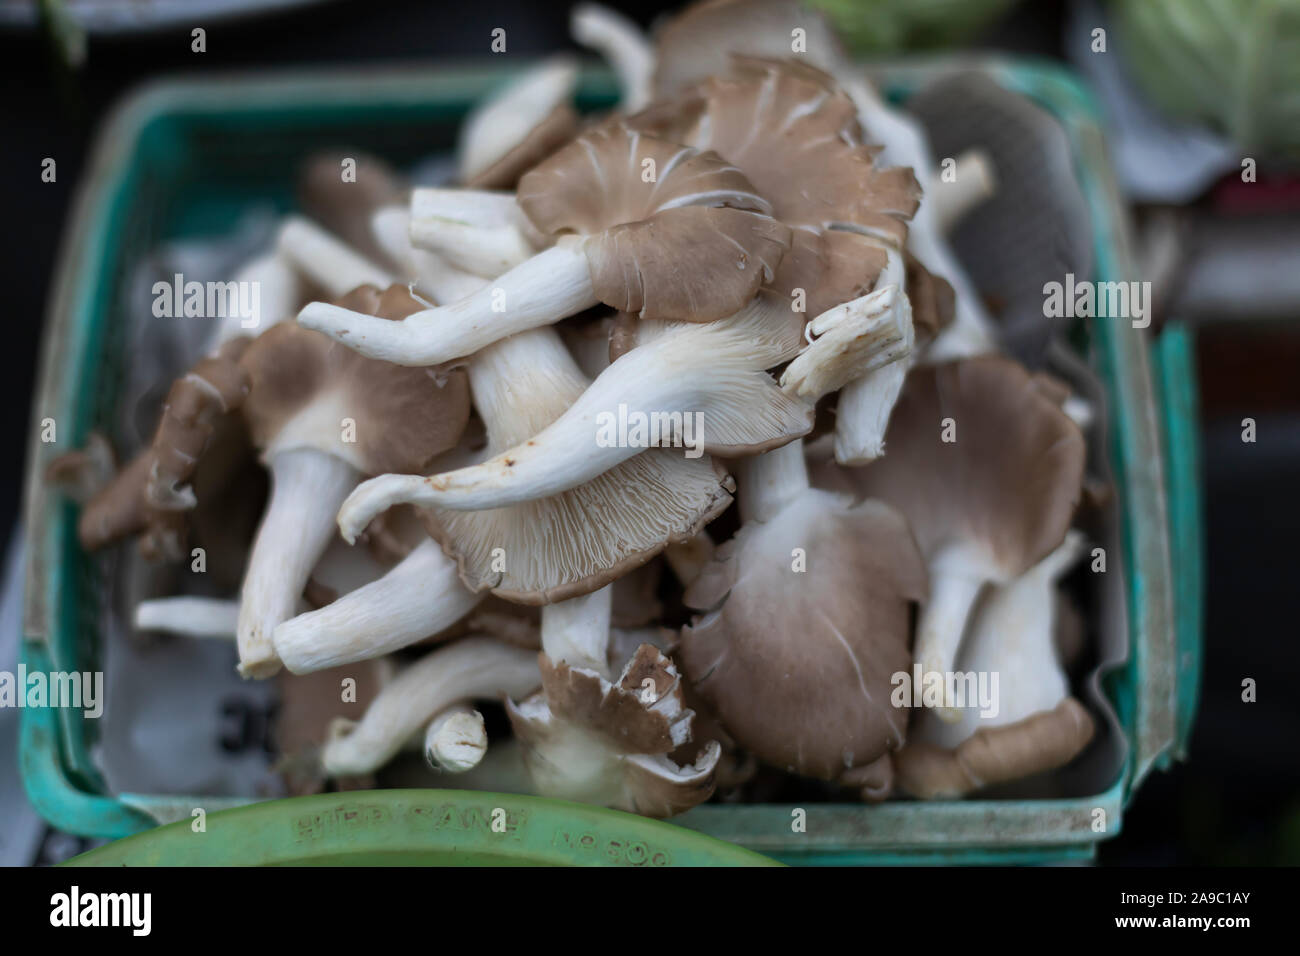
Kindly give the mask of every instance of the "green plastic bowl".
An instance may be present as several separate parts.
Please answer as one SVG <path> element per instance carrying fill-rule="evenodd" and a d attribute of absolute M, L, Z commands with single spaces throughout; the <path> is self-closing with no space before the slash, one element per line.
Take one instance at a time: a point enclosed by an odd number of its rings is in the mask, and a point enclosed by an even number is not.
<path fill-rule="evenodd" d="M 776 861 L 740 847 L 669 824 L 618 811 L 535 797 L 478 792 L 413 789 L 327 794 L 260 803 L 184 820 L 120 840 L 67 861 L 74 866 L 319 866 L 612 866 L 656 868 L 674 866 L 780 866 Z"/>

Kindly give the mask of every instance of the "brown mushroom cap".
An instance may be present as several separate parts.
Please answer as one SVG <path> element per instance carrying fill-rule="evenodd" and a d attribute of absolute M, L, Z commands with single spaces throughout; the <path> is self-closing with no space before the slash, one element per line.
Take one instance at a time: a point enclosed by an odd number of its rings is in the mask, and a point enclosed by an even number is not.
<path fill-rule="evenodd" d="M 907 223 L 918 207 L 921 190 L 910 168 L 877 169 L 874 162 L 877 149 L 862 145 L 854 104 L 829 76 L 795 62 L 733 56 L 730 75 L 710 77 L 669 104 L 657 104 L 627 121 L 636 128 L 664 130 L 664 134 L 700 149 L 712 150 L 732 161 L 771 204 L 774 217 L 792 228 L 791 243 L 771 287 L 789 296 L 796 288 L 805 290 L 809 316 L 871 291 L 887 261 L 881 239 L 899 247 L 906 241 Z M 861 235 L 827 231 L 834 226 L 858 229 L 880 238 L 874 242 Z"/>
<path fill-rule="evenodd" d="M 768 204 L 741 173 L 721 157 L 633 131 L 621 122 L 612 121 L 590 130 L 527 173 L 519 182 L 518 203 L 535 226 L 549 234 L 573 233 L 589 237 L 584 247 L 596 296 L 607 305 L 643 318 L 711 321 L 734 313 L 772 278 L 789 243 L 789 230 L 771 218 Z"/>
<path fill-rule="evenodd" d="M 666 756 L 692 739 L 693 712 L 685 707 L 682 684 L 674 664 L 652 645 L 642 644 L 613 685 L 592 671 L 577 669 L 539 654 L 543 691 L 518 705 L 507 700 L 507 712 L 533 773 L 546 793 L 563 794 L 563 768 L 550 767 L 541 755 L 576 736 L 590 752 L 601 751 L 606 759 L 617 764 L 614 780 L 604 795 L 607 805 L 649 816 L 667 817 L 709 799 L 714 790 L 713 769 L 717 759 L 717 747 L 709 748 L 695 765 L 682 768 L 668 760 Z"/>
<path fill-rule="evenodd" d="M 689 7 L 668 21 L 655 37 L 656 65 L 653 82 L 656 97 L 671 96 L 699 82 L 717 71 L 717 66 L 729 54 L 787 58 L 821 71 L 834 72 L 846 59 L 838 37 L 822 15 L 811 11 L 794 0 L 705 0 Z M 804 30 L 806 51 L 797 53 L 792 48 L 795 28 Z"/>
<path fill-rule="evenodd" d="M 522 141 L 485 169 L 469 178 L 465 185 L 470 188 L 495 189 L 513 189 L 523 174 L 550 156 L 574 138 L 579 126 L 578 114 L 566 103 L 561 103 L 554 108 Z"/>
<path fill-rule="evenodd" d="M 1024 573 L 1061 543 L 1080 496 L 1086 447 L 1079 429 L 1041 389 L 1032 376 L 1014 360 L 998 356 L 983 356 L 910 371 L 886 433 L 887 455 L 867 467 L 847 470 L 858 495 L 885 500 L 905 513 L 927 558 L 949 545 L 971 550 L 990 573 L 988 580 L 1000 580 Z M 953 419 L 956 441 L 943 441 L 944 419 Z"/>
<path fill-rule="evenodd" d="M 909 794 L 925 799 L 958 797 L 983 787 L 1019 779 L 1064 766 L 1083 750 L 1095 733 L 1095 724 L 1090 714 L 1074 697 L 1068 697 L 1052 710 L 1036 713 L 1015 723 L 997 727 L 983 727 L 952 750 L 922 742 L 910 743 L 894 757 L 898 788 Z"/>
<path fill-rule="evenodd" d="M 908 714 L 891 706 L 891 675 L 911 668 L 909 603 L 925 597 L 926 571 L 905 519 L 885 503 L 868 501 L 850 508 L 841 497 L 811 488 L 799 494 L 769 522 L 749 521 L 733 539 L 719 548 L 714 559 L 685 593 L 686 604 L 706 613 L 682 632 L 678 657 L 689 681 L 740 745 L 768 763 L 807 776 L 833 780 L 903 744 Z M 808 563 L 805 575 L 791 569 L 794 549 L 802 549 Z"/>
<path fill-rule="evenodd" d="M 390 258 L 379 244 L 371 225 L 371 215 L 379 209 L 404 202 L 409 189 L 405 181 L 387 162 L 372 155 L 356 151 L 332 150 L 314 154 L 304 163 L 299 176 L 297 195 L 302 212 L 366 258 L 378 263 L 389 262 Z M 355 180 L 344 182 L 342 162 L 347 158 L 355 161 Z"/>
<path fill-rule="evenodd" d="M 254 340 L 240 361 L 252 384 L 244 409 L 255 443 L 261 448 L 313 447 L 339 457 L 365 474 L 422 472 L 434 457 L 456 444 L 469 417 L 469 390 L 463 371 L 399 366 L 363 356 L 321 334 L 291 323 L 281 323 Z M 402 286 L 393 285 L 383 292 L 371 286 L 360 286 L 339 303 L 348 308 L 396 321 L 425 307 Z M 355 421 L 355 441 L 344 440 L 344 418 Z"/>

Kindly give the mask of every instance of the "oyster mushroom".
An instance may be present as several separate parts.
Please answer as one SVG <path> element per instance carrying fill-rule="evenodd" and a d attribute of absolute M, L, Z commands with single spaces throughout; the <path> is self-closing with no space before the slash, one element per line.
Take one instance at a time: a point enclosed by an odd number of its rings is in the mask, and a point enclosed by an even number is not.
<path fill-rule="evenodd" d="M 1005 583 L 1026 571 L 1061 543 L 1081 493 L 1085 447 L 1080 431 L 1023 367 L 1008 358 L 984 356 L 911 371 L 887 430 L 890 453 L 866 468 L 847 469 L 841 474 L 862 498 L 878 498 L 896 507 L 909 519 L 930 571 L 930 595 L 920 615 L 914 654 L 924 673 L 953 671 L 971 609 L 986 583 Z M 954 719 L 950 701 L 946 700 L 939 716 Z"/>
<path fill-rule="evenodd" d="M 995 707 L 986 712 L 982 702 L 968 701 L 955 722 L 944 722 L 928 709 L 917 713 L 908 745 L 919 744 L 957 752 L 962 744 L 986 728 L 1003 728 L 1018 724 L 1036 714 L 1051 713 L 1069 697 L 1069 685 L 1055 646 L 1057 594 L 1053 583 L 1081 556 L 1086 541 L 1082 532 L 1071 530 L 1057 549 L 1013 581 L 990 589 L 974 613 L 969 634 L 958 658 L 958 669 L 964 673 L 997 675 Z M 1091 727 L 1091 720 L 1063 738 L 1068 741 L 1077 741 L 1084 726 Z M 1000 782 L 974 775 L 973 784 Z M 1059 758 L 1063 750 L 1054 745 L 1050 752 Z M 1042 764 L 1044 753 L 1035 755 L 1035 766 Z M 1075 754 L 1071 753 L 1059 762 L 1068 762 Z M 903 774 L 904 782 L 909 782 L 912 774 Z M 900 763 L 908 762 L 900 754 Z"/>
<path fill-rule="evenodd" d="M 363 475 L 396 471 L 418 472 L 459 438 L 470 411 L 463 373 L 400 368 L 362 357 L 294 324 L 279 325 L 254 341 L 240 359 L 252 385 L 242 410 L 272 476 L 272 495 L 250 554 L 243 588 L 239 632 L 240 670 L 246 676 L 264 676 L 278 669 L 272 641 L 275 626 L 290 618 L 312 568 L 332 536 L 332 516 Z M 394 286 L 382 293 L 374 287 L 357 288 L 345 301 L 374 315 L 397 317 L 420 307 L 402 288 Z"/>
<path fill-rule="evenodd" d="M 517 703 L 508 699 L 506 709 L 534 785 L 541 795 L 593 803 L 656 817 L 670 817 L 710 798 L 720 751 L 718 743 L 707 744 L 693 763 L 681 766 L 668 756 L 691 741 L 693 712 L 685 707 L 681 681 L 674 664 L 652 645 L 643 644 L 613 682 L 591 670 L 555 661 L 545 653 L 539 655 L 542 691 Z"/>
<path fill-rule="evenodd" d="M 686 589 L 685 604 L 701 613 L 680 635 L 678 659 L 691 686 L 738 744 L 765 762 L 801 775 L 864 786 L 864 768 L 889 764 L 889 753 L 904 744 L 909 712 L 891 705 L 891 676 L 910 667 L 911 603 L 925 598 L 926 570 L 905 518 L 880 500 L 851 504 L 847 497 L 811 488 L 799 441 L 740 463 L 738 488 L 743 526 Z"/>
<path fill-rule="evenodd" d="M 771 218 L 768 205 L 735 168 L 719 157 L 635 132 L 614 121 L 583 134 L 523 177 L 517 194 L 520 205 L 538 229 L 560 237 L 556 244 L 519 264 L 479 291 L 449 305 L 418 312 L 396 325 L 325 303 L 311 303 L 298 314 L 301 325 L 324 332 L 367 355 L 403 364 L 429 365 L 466 356 L 510 335 L 544 326 L 602 302 L 646 319 L 673 318 L 704 322 L 734 314 L 773 274 L 789 242 L 789 231 Z"/>

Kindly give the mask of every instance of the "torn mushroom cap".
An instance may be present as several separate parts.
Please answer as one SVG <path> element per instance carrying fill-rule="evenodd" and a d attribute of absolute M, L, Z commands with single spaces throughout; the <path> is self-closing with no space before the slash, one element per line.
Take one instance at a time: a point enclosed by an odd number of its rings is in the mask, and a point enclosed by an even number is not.
<path fill-rule="evenodd" d="M 1086 447 L 1080 431 L 1019 364 L 1005 357 L 985 356 L 910 371 L 886 433 L 887 455 L 867 467 L 849 470 L 858 495 L 885 500 L 906 514 L 931 571 L 931 595 L 919 622 L 915 654 L 924 671 L 952 672 L 971 607 L 985 582 L 1004 582 L 1025 572 L 1060 544 L 1080 496 Z"/>
<path fill-rule="evenodd" d="M 931 272 L 911 252 L 904 252 L 906 292 L 910 303 L 912 319 L 918 346 L 923 347 L 933 340 L 954 321 L 956 304 L 954 288 L 946 279 Z"/>
<path fill-rule="evenodd" d="M 824 18 L 793 0 L 703 0 L 692 5 L 666 22 L 655 36 L 656 64 L 653 83 L 656 98 L 674 95 L 714 74 L 727 55 L 736 53 L 776 58 L 789 58 L 827 72 L 835 72 L 846 59 L 839 40 Z M 797 28 L 805 44 L 799 53 L 791 52 Z"/>
<path fill-rule="evenodd" d="M 455 444 L 469 419 L 468 386 L 463 371 L 403 367 L 364 357 L 319 334 L 285 322 L 256 339 L 240 361 L 252 383 L 245 409 L 255 443 L 269 453 L 301 447 L 315 448 L 341 458 L 366 475 L 393 472 L 418 473 L 436 456 Z M 359 287 L 343 299 L 344 306 L 395 321 L 423 307 L 404 287 L 393 285 L 382 291 L 370 286 Z"/>
<path fill-rule="evenodd" d="M 161 416 L 150 445 L 87 502 L 79 521 L 79 536 L 82 546 L 92 551 L 130 534 L 141 533 L 140 546 L 145 557 L 178 560 L 183 554 L 187 514 L 198 504 L 190 483 L 203 461 L 214 434 L 227 415 L 241 406 L 249 390 L 249 379 L 238 363 L 250 340 L 241 338 L 227 341 L 173 383 L 164 401 Z"/>
<path fill-rule="evenodd" d="M 1065 765 L 1083 750 L 1095 733 L 1095 723 L 1086 709 L 1074 697 L 1068 697 L 1050 711 L 1039 712 L 1012 724 L 981 729 L 953 749 L 922 742 L 911 743 L 894 757 L 897 785 L 904 792 L 925 799 L 954 798 L 986 786 L 1013 781 Z"/>
<path fill-rule="evenodd" d="M 766 282 L 770 282 L 789 243 L 789 231 L 771 218 L 769 205 L 740 171 L 721 157 L 633 131 L 621 122 L 610 122 L 589 131 L 525 175 L 519 182 L 518 203 L 537 227 L 551 234 L 573 233 L 589 237 L 583 245 L 596 297 L 611 307 L 647 318 L 711 321 L 734 313 Z"/>
<path fill-rule="evenodd" d="M 706 457 L 686 458 L 682 449 L 640 448 L 616 466 L 557 493 L 544 489 L 526 500 L 484 510 L 425 509 L 427 529 L 459 563 L 464 584 L 475 592 L 490 589 L 496 595 L 522 604 L 545 604 L 590 593 L 650 560 L 670 543 L 690 538 L 731 503 L 724 474 Z M 484 455 L 508 476 L 516 461 L 497 451 L 527 444 L 574 403 L 588 384 L 553 330 L 544 329 L 498 343 L 476 356 L 470 367 L 476 405 L 488 425 L 489 442 Z M 597 452 L 595 431 L 588 431 L 587 454 Z"/>
<path fill-rule="evenodd" d="M 512 188 L 520 176 L 573 138 L 578 128 L 578 116 L 569 103 L 577 85 L 577 66 L 567 57 L 554 57 L 525 72 L 503 90 L 471 112 L 462 126 L 459 147 L 459 177 L 465 185 L 478 188 Z"/>
<path fill-rule="evenodd" d="M 706 747 L 692 765 L 678 766 L 667 755 L 691 740 L 693 712 L 685 708 L 680 678 L 673 663 L 650 644 L 642 645 L 613 684 L 591 671 L 553 662 L 544 654 L 538 655 L 543 691 L 517 704 L 507 700 L 507 710 L 514 732 L 524 748 L 524 758 L 538 791 L 545 796 L 589 802 L 655 817 L 668 817 L 705 801 L 712 795 L 719 749 L 716 743 Z"/>
<path fill-rule="evenodd" d="M 685 676 L 738 743 L 767 763 L 806 776 L 830 780 L 871 763 L 904 743 L 908 713 L 891 705 L 891 676 L 910 669 L 910 603 L 924 598 L 927 572 L 905 519 L 882 502 L 866 501 L 850 507 L 845 498 L 810 488 L 800 493 L 767 521 L 748 521 L 734 539 L 724 544 L 685 595 L 687 605 L 705 613 L 681 633 L 678 656 Z M 805 574 L 793 568 L 800 553 L 807 564 Z"/>

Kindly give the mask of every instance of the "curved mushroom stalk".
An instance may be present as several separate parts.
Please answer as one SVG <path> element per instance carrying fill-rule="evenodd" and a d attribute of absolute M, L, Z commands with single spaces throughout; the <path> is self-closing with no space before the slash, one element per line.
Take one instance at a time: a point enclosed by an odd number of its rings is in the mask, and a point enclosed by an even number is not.
<path fill-rule="evenodd" d="M 930 566 L 931 592 L 919 618 L 914 656 L 923 674 L 952 674 L 973 605 L 986 583 L 1003 583 L 1021 574 L 1061 544 L 1081 492 L 1085 451 L 1083 436 L 1034 376 L 1008 358 L 985 356 L 937 366 L 917 367 L 909 375 L 890 422 L 887 437 L 890 453 L 867 468 L 836 469 L 834 475 L 851 483 L 859 496 L 881 498 L 905 513 Z M 957 719 L 950 696 L 938 712 L 941 719 Z"/>
<path fill-rule="evenodd" d="M 1085 539 L 1081 532 L 1070 530 L 1059 547 L 1019 577 L 1003 585 L 992 588 L 975 613 L 957 665 L 962 672 L 997 676 L 992 700 L 965 700 L 952 721 L 944 720 L 942 715 L 927 711 L 917 723 L 917 739 L 952 749 L 982 728 L 1010 725 L 1039 712 L 1051 711 L 1069 695 L 1068 682 L 1057 655 L 1055 638 L 1057 603 L 1054 582 L 1071 568 L 1084 551 Z"/>
<path fill-rule="evenodd" d="M 378 513 L 400 502 L 456 510 L 494 509 L 548 497 L 580 486 L 635 458 L 651 446 L 682 446 L 690 461 L 706 452 L 727 456 L 749 453 L 789 442 L 812 429 L 812 410 L 807 404 L 782 392 L 764 369 L 790 358 L 798 347 L 797 321 L 778 298 L 762 294 L 733 317 L 713 323 L 644 323 L 640 345 L 616 359 L 549 424 L 479 464 L 429 477 L 384 475 L 361 484 L 338 517 L 343 536 L 355 535 Z M 644 436 L 634 438 L 629 421 L 645 422 Z"/>
<path fill-rule="evenodd" d="M 332 776 L 367 774 L 384 765 L 400 751 L 407 740 L 449 707 L 470 699 L 522 696 L 531 692 L 540 683 L 536 653 L 482 637 L 471 637 L 440 648 L 405 668 L 379 693 L 360 721 L 337 720 L 321 756 L 324 769 Z"/>
<path fill-rule="evenodd" d="M 540 795 L 597 804 L 656 817 L 667 817 L 701 803 L 711 797 L 721 747 L 711 741 L 691 764 L 680 766 L 669 755 L 692 740 L 693 712 L 684 706 L 682 684 L 674 664 L 651 645 L 642 645 L 613 684 L 595 672 L 552 661 L 545 653 L 539 656 L 542 691 L 518 704 L 508 699 L 507 709 L 515 734 L 524 749 L 524 761 Z"/>
<path fill-rule="evenodd" d="M 438 254 L 454 267 L 484 278 L 496 278 L 531 257 L 540 249 L 552 244 L 549 237 L 535 229 L 510 193 L 423 188 L 413 191 L 410 207 L 410 239 L 413 246 Z"/>
<path fill-rule="evenodd" d="M 232 639 L 236 636 L 240 602 L 236 600 L 181 596 L 142 601 L 136 605 L 133 623 L 136 630 L 153 630 L 196 637 Z"/>
<path fill-rule="evenodd" d="M 581 3 L 574 7 L 570 17 L 570 35 L 576 43 L 598 51 L 616 73 L 621 91 L 619 109 L 626 113 L 633 113 L 649 105 L 652 98 L 652 79 L 655 66 L 654 49 L 638 26 L 619 12 L 599 4 Z"/>
<path fill-rule="evenodd" d="M 406 366 L 428 366 L 463 358 L 509 336 L 540 327 L 598 304 L 581 239 L 562 242 L 537 254 L 497 278 L 490 284 L 452 304 L 417 312 L 400 321 L 388 321 L 327 303 L 310 303 L 298 315 L 300 325 L 324 333 L 364 355 Z"/>
<path fill-rule="evenodd" d="M 288 619 L 274 628 L 274 651 L 290 672 L 302 674 L 382 656 L 442 631 L 466 616 L 480 601 L 483 595 L 471 592 L 461 583 L 455 562 L 445 556 L 436 542 L 428 539 L 382 577 L 350 592 L 325 607 Z"/>
<path fill-rule="evenodd" d="M 373 263 L 315 224 L 301 217 L 291 216 L 285 219 L 277 240 L 277 252 L 295 266 L 298 271 L 324 290 L 333 298 L 340 298 L 357 287 L 367 285 L 382 289 L 390 285 L 392 278 L 386 269 Z"/>
<path fill-rule="evenodd" d="M 470 186 L 512 186 L 521 174 L 544 159 L 570 139 L 577 130 L 578 119 L 570 104 L 578 79 L 577 65 L 567 56 L 555 56 L 524 72 L 503 90 L 474 109 L 462 124 L 458 148 L 459 179 Z"/>
<path fill-rule="evenodd" d="M 482 714 L 467 704 L 462 703 L 451 706 L 433 718 L 426 729 L 423 740 L 423 751 L 426 761 L 432 769 L 450 773 L 465 773 L 480 764 L 488 749 L 488 737 Z"/>
<path fill-rule="evenodd" d="M 313 448 L 297 448 L 272 454 L 269 461 L 272 480 L 272 494 L 251 551 L 242 591 L 237 636 L 240 657 L 239 672 L 246 677 L 269 677 L 281 667 L 273 646 L 274 629 L 295 614 L 297 601 L 334 532 L 332 516 L 359 481 L 362 474 L 346 461 Z"/>
<path fill-rule="evenodd" d="M 692 687 L 739 746 L 769 764 L 794 773 L 867 789 L 876 772 L 866 770 L 904 743 L 908 713 L 892 704 L 893 675 L 908 671 L 911 603 L 924 598 L 927 572 L 904 517 L 880 501 L 865 501 L 852 505 L 843 497 L 811 488 L 798 441 L 741 463 L 738 484 L 743 526 L 686 589 L 685 604 L 700 613 L 681 633 L 678 659 Z"/>
<path fill-rule="evenodd" d="M 301 325 L 324 332 L 365 355 L 409 365 L 433 365 L 464 357 L 506 337 L 549 324 L 602 302 L 648 319 L 683 318 L 706 323 L 739 310 L 773 274 L 789 244 L 789 230 L 771 218 L 768 205 L 739 172 L 720 157 L 638 133 L 621 124 L 609 123 L 590 131 L 526 174 L 519 184 L 518 203 L 537 228 L 561 239 L 464 299 L 388 324 L 338 306 L 312 302 L 298 315 Z"/>

